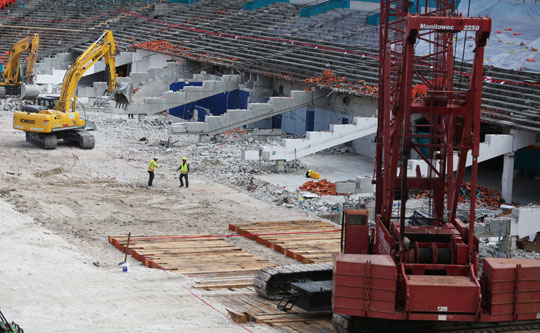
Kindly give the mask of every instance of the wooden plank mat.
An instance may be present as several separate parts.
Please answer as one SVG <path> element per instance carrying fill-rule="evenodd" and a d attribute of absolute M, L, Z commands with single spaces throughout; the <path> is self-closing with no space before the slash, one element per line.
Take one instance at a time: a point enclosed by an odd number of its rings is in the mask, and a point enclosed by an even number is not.
<path fill-rule="evenodd" d="M 278 221 L 229 224 L 229 229 L 285 255 L 304 263 L 315 263 L 332 261 L 332 254 L 340 252 L 341 228 L 329 223 L 318 220 L 295 220 L 293 221 Z"/>
<path fill-rule="evenodd" d="M 130 236 L 129 254 L 135 259 L 140 261 L 148 267 L 174 271 L 193 277 L 199 280 L 193 287 L 207 290 L 219 288 L 239 288 L 253 286 L 253 276 L 262 268 L 275 265 L 269 261 L 256 257 L 240 248 L 226 242 L 223 238 L 204 235 L 167 236 L 163 235 L 160 236 Z M 108 236 L 109 242 L 124 253 L 126 252 L 127 236 Z"/>
<path fill-rule="evenodd" d="M 296 307 L 287 312 L 282 311 L 277 309 L 278 301 L 273 301 L 265 299 L 253 292 L 238 294 L 233 297 L 230 295 L 208 295 L 207 297 L 223 305 L 234 320 L 240 323 L 254 322 L 260 324 L 265 324 L 277 328 L 282 331 L 291 332 L 334 332 L 331 321 L 331 312 L 308 313 Z"/>

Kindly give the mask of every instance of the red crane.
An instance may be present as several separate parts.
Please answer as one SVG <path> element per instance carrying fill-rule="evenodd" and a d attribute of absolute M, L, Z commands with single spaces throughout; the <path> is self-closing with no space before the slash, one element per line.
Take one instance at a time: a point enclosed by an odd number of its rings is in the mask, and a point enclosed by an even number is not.
<path fill-rule="evenodd" d="M 484 259 L 482 276 L 478 277 L 478 239 L 474 236 L 475 202 L 480 135 L 480 124 L 484 48 L 491 31 L 491 18 L 457 16 L 454 0 L 420 1 L 412 8 L 407 0 L 381 0 L 378 124 L 375 175 L 376 190 L 375 227 L 368 239 L 367 219 L 346 219 L 344 253 L 336 256 L 333 277 L 333 312 L 342 315 L 400 320 L 459 321 L 510 321 L 540 318 L 540 261 L 521 259 Z M 454 83 L 454 38 L 459 31 L 472 35 L 475 44 L 472 68 L 467 75 L 466 89 Z M 428 190 L 431 208 L 423 223 L 414 223 L 406 215 L 408 192 L 412 189 Z M 471 200 L 468 224 L 456 217 L 458 198 L 468 157 L 472 159 Z M 408 161 L 412 156 L 422 159 L 428 166 L 427 173 L 408 169 Z M 421 100 L 411 98 L 416 83 L 426 87 Z M 420 41 L 428 52 L 415 52 L 415 47 Z"/>

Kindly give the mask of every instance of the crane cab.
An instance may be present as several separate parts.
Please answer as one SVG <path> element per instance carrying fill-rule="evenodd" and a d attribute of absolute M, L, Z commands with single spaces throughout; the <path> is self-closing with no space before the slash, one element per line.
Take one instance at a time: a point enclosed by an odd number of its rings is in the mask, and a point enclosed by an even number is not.
<path fill-rule="evenodd" d="M 369 210 L 365 209 L 349 209 L 343 211 L 342 234 L 344 253 L 355 254 L 365 254 L 369 253 L 370 246 L 369 227 L 368 219 L 369 217 Z"/>

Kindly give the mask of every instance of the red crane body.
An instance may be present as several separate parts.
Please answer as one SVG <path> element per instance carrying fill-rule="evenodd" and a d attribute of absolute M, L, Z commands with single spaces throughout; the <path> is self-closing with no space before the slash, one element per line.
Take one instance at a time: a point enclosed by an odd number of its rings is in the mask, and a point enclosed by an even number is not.
<path fill-rule="evenodd" d="M 480 138 L 480 123 L 484 49 L 491 30 L 491 18 L 465 18 L 455 14 L 454 2 L 449 0 L 427 1 L 424 7 L 417 6 L 413 14 L 407 0 L 381 0 L 378 125 L 375 173 L 376 193 L 375 224 L 370 243 L 357 246 L 345 245 L 345 253 L 335 256 L 333 285 L 333 313 L 355 316 L 404 320 L 503 321 L 540 319 L 540 260 L 485 258 L 482 277 L 478 276 L 478 240 L 474 235 L 476 180 Z M 463 31 L 473 33 L 475 42 L 473 64 L 464 89 L 454 83 L 454 35 Z M 423 223 L 415 224 L 406 216 L 407 198 L 410 189 L 428 190 L 430 197 L 430 214 Z M 472 158 L 471 203 L 469 223 L 462 222 L 456 216 L 458 198 L 463 180 L 467 158 Z M 427 163 L 427 172 L 422 173 L 420 169 L 408 170 L 408 160 L 413 155 Z M 420 100 L 412 100 L 413 86 L 419 82 L 427 88 Z M 415 46 L 420 41 L 427 46 L 427 54 L 415 54 Z M 354 228 L 345 228 L 345 239 L 352 239 L 347 233 Z M 356 250 L 370 248 L 370 252 Z"/>

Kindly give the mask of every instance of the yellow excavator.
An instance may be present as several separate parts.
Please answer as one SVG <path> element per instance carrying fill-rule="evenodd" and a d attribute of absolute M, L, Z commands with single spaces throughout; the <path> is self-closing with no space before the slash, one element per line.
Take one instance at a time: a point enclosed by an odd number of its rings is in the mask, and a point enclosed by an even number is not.
<path fill-rule="evenodd" d="M 33 85 L 33 72 L 37 57 L 39 45 L 39 35 L 34 33 L 33 37 L 27 37 L 15 43 L 10 49 L 7 62 L 1 76 L 2 76 L 2 80 L 0 83 L 0 99 L 8 95 L 14 95 L 19 96 L 21 93 L 21 85 L 23 91 L 22 98 L 35 98 L 39 93 L 39 88 Z M 22 54 L 28 50 L 29 52 L 26 69 L 24 86 L 21 78 L 21 68 L 19 60 Z"/>
<path fill-rule="evenodd" d="M 83 149 L 92 149 L 95 145 L 95 140 L 93 135 L 85 129 L 87 123 L 76 110 L 77 96 L 76 92 L 79 80 L 90 67 L 104 56 L 108 78 L 108 93 L 112 94 L 117 105 L 128 106 L 131 96 L 131 85 L 127 84 L 117 87 L 117 76 L 115 66 L 115 45 L 112 31 L 106 30 L 99 39 L 90 45 L 75 61 L 67 71 L 64 78 L 59 100 L 53 109 L 14 112 L 13 129 L 26 131 L 26 140 L 37 146 L 46 149 L 56 149 L 58 140 L 62 140 L 76 144 Z"/>

